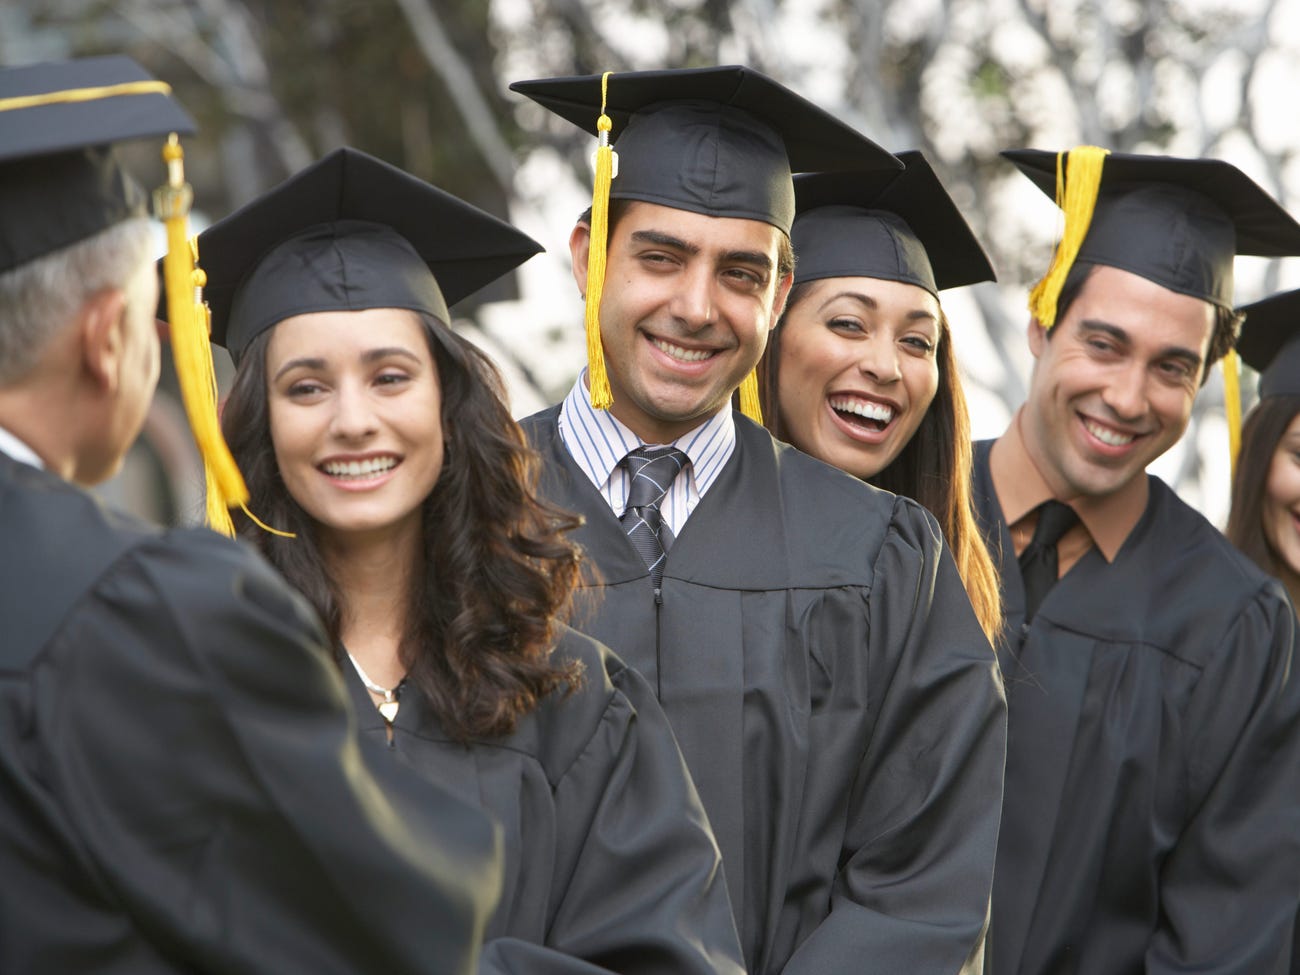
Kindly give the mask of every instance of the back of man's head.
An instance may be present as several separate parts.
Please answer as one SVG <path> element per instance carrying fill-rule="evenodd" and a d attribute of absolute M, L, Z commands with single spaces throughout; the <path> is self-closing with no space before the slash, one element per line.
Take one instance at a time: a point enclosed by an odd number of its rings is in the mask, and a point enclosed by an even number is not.
<path fill-rule="evenodd" d="M 117 223 L 89 237 L 0 274 L 0 384 L 0 388 L 18 383 L 34 368 L 54 338 L 72 323 L 79 308 L 94 295 L 109 289 L 124 290 L 143 264 L 152 260 L 152 231 L 147 218 L 139 217 Z"/>
<path fill-rule="evenodd" d="M 193 123 L 170 95 L 170 90 L 126 57 L 103 57 L 0 69 L 0 426 L 32 451 L 53 473 L 86 484 L 112 475 L 138 432 L 158 377 L 158 339 L 154 321 L 157 293 L 145 191 L 121 166 L 112 147 L 122 141 L 193 131 Z"/>

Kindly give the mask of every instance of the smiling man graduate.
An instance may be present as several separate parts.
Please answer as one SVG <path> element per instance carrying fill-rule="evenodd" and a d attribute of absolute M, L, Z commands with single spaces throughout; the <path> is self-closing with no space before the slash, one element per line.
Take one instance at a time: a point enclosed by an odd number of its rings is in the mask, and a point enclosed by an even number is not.
<path fill-rule="evenodd" d="M 1294 616 L 1280 587 L 1233 550 L 1214 527 L 1144 469 L 1181 437 L 1208 369 L 1235 343 L 1238 319 L 1232 310 L 1232 260 L 1237 253 L 1273 256 L 1300 253 L 1300 226 L 1241 172 L 1223 161 L 1111 154 L 1085 146 L 1060 156 L 1028 150 L 1005 153 L 1044 192 L 1061 199 L 1067 216 L 1055 263 L 1032 294 L 1028 339 L 1035 361 L 1027 399 L 1000 440 L 977 445 L 975 494 L 991 551 L 1000 559 L 1007 624 L 999 651 L 1008 693 L 1009 733 L 1004 811 L 994 888 L 990 962 L 995 973 L 1263 973 L 1284 971 L 1300 881 L 1300 683 L 1292 671 Z"/>
<path fill-rule="evenodd" d="M 881 492 L 773 440 L 764 429 L 731 409 L 735 391 L 750 410 L 756 397 L 753 373 L 791 284 L 792 169 L 862 168 L 865 158 L 897 171 L 894 158 L 784 87 L 745 67 L 612 74 L 605 102 L 601 76 L 521 82 L 513 87 L 582 127 L 614 131 L 618 170 L 609 185 L 608 239 L 600 169 L 592 212 L 570 237 L 574 275 L 588 307 L 589 368 L 563 403 L 524 422 L 545 464 L 544 489 L 553 502 L 586 515 L 576 536 L 599 574 L 598 602 L 580 623 L 643 673 L 659 693 L 717 836 L 748 967 L 752 973 L 959 972 L 978 967 L 990 888 L 1004 757 L 1004 703 L 995 663 L 934 520 L 918 504 Z"/>
<path fill-rule="evenodd" d="M 475 971 L 482 931 L 500 890 L 500 843 L 484 814 L 391 766 L 382 753 L 369 762 L 316 618 L 267 565 L 245 548 L 204 528 L 164 531 L 104 509 L 83 490 L 116 472 L 139 430 L 159 376 L 158 285 L 144 193 L 114 155 L 116 142 L 191 131 L 189 118 L 158 82 L 126 57 L 109 57 L 0 69 L 0 671 L 0 972 L 111 975 L 212 972 L 464 974 Z"/>

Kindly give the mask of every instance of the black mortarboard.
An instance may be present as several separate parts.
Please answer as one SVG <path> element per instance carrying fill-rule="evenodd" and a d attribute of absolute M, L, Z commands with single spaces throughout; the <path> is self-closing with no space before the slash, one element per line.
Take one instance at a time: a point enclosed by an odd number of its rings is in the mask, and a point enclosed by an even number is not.
<path fill-rule="evenodd" d="M 741 217 L 768 223 L 788 232 L 795 213 L 789 174 L 814 169 L 899 169 L 893 155 L 813 103 L 753 69 L 730 65 L 719 68 L 686 68 L 656 72 L 615 72 L 608 79 L 604 112 L 614 124 L 613 136 L 620 169 L 610 188 L 610 200 L 644 200 L 715 217 Z M 514 83 L 509 87 L 594 135 L 602 107 L 601 74 L 590 74 L 575 78 L 550 78 Z"/>
<path fill-rule="evenodd" d="M 538 243 L 509 224 L 385 162 L 349 147 L 334 151 L 203 232 L 198 239 L 199 262 L 207 277 L 205 295 L 212 314 L 212 341 L 227 348 L 236 362 L 251 339 L 285 318 L 308 312 L 392 307 L 427 313 L 449 324 L 447 308 L 543 250 Z"/>
<path fill-rule="evenodd" d="M 914 284 L 936 295 L 939 290 L 995 279 L 994 271 L 982 247 L 923 155 L 916 150 L 896 154 L 907 168 L 900 174 L 879 171 L 802 174 L 794 178 L 797 211 L 791 234 L 796 256 L 795 283 L 834 277 L 868 277 Z"/>
<path fill-rule="evenodd" d="M 608 203 L 613 199 L 640 201 L 712 216 L 758 220 L 789 234 L 795 211 L 791 174 L 796 171 L 883 168 L 897 172 L 902 164 L 891 154 L 833 116 L 765 75 L 742 66 L 625 72 L 516 82 L 509 87 L 600 138 L 594 184 L 585 312 L 591 403 L 599 409 L 612 405 L 599 326 L 599 308 L 603 289 Z M 741 384 L 741 408 L 752 419 L 760 420 L 756 376 L 752 372 Z M 607 144 L 613 137 L 617 160 Z"/>
<path fill-rule="evenodd" d="M 789 176 L 798 171 L 879 168 L 896 171 L 900 168 L 894 156 L 828 113 L 767 76 L 741 65 L 687 69 L 615 72 L 607 80 L 607 99 L 602 100 L 602 75 L 519 81 L 509 87 L 595 135 L 602 107 L 613 123 L 612 136 L 619 158 L 617 175 L 611 184 L 610 199 L 639 200 L 710 215 L 761 220 L 788 232 L 795 212 Z"/>
<path fill-rule="evenodd" d="M 1233 165 L 1220 160 L 1110 153 L 1084 146 L 1100 169 L 1080 177 L 1091 182 L 1099 175 L 1099 183 L 1090 188 L 1095 204 L 1085 198 L 1080 208 L 1070 207 L 1072 161 L 1062 161 L 1064 187 L 1058 185 L 1058 153 L 1035 150 L 1015 150 L 1002 153 L 1044 192 L 1060 201 L 1067 214 L 1063 245 L 1075 234 L 1084 231 L 1076 256 L 1069 260 L 1111 266 L 1134 273 L 1173 291 L 1212 302 L 1222 308 L 1232 308 L 1234 255 L 1284 256 L 1300 253 L 1300 225 L 1262 188 Z M 1057 275 L 1063 280 L 1067 266 Z M 1056 295 L 1051 295 L 1053 315 Z"/>
<path fill-rule="evenodd" d="M 1260 373 L 1259 394 L 1261 398 L 1282 395 L 1300 395 L 1300 289 L 1274 295 L 1237 310 L 1246 316 L 1236 348 L 1242 360 Z"/>
<path fill-rule="evenodd" d="M 111 144 L 141 138 L 193 132 L 194 123 L 169 93 L 171 88 L 149 75 L 127 56 L 108 56 L 0 69 L 0 271 L 11 269 L 90 236 L 121 221 L 147 212 L 148 194 L 119 166 Z"/>

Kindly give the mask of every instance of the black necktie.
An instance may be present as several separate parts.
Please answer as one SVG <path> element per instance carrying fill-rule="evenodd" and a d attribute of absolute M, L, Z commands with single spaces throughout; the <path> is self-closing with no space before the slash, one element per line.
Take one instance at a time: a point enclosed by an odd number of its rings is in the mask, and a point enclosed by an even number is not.
<path fill-rule="evenodd" d="M 630 451 L 623 461 L 629 476 L 627 508 L 620 520 L 630 541 L 647 565 L 656 592 L 660 589 L 666 552 L 672 541 L 671 529 L 662 523 L 659 506 L 673 480 L 689 461 L 683 451 L 673 447 L 643 447 Z"/>
<path fill-rule="evenodd" d="M 1037 524 L 1031 541 L 1018 558 L 1024 584 L 1026 600 L 1025 611 L 1025 623 L 1031 620 L 1047 594 L 1058 580 L 1058 562 L 1057 543 L 1066 532 L 1078 522 L 1078 514 L 1069 506 L 1053 499 L 1040 504 Z"/>

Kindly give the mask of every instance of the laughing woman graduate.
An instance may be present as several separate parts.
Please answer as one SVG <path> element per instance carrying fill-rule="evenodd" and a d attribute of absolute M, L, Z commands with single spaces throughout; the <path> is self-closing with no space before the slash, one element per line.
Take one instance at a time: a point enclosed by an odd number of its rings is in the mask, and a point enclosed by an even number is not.
<path fill-rule="evenodd" d="M 939 301 L 939 290 L 995 279 L 985 253 L 922 154 L 911 150 L 897 155 L 907 168 L 901 173 L 879 171 L 805 174 L 794 179 L 797 214 L 790 233 L 797 257 L 793 289 L 758 370 L 770 432 L 810 454 L 874 485 L 920 502 L 938 519 L 982 628 L 993 641 L 1002 623 L 997 575 L 975 521 L 971 499 L 970 424 L 947 319 Z"/>
<path fill-rule="evenodd" d="M 576 519 L 536 500 L 532 455 L 503 403 L 498 375 L 485 358 L 450 329 L 447 305 L 507 272 L 541 248 L 520 232 L 409 175 L 355 150 L 338 150 L 202 234 L 198 248 L 208 276 L 214 340 L 229 349 L 239 369 L 222 418 L 225 432 L 249 486 L 251 517 L 237 517 L 238 528 L 321 612 L 368 733 L 389 744 L 394 759 L 487 809 L 504 827 L 506 878 L 500 906 L 488 925 L 483 971 L 739 973 L 740 955 L 715 842 L 668 725 L 648 685 L 607 650 L 560 623 L 580 568 L 575 547 L 563 537 Z"/>

